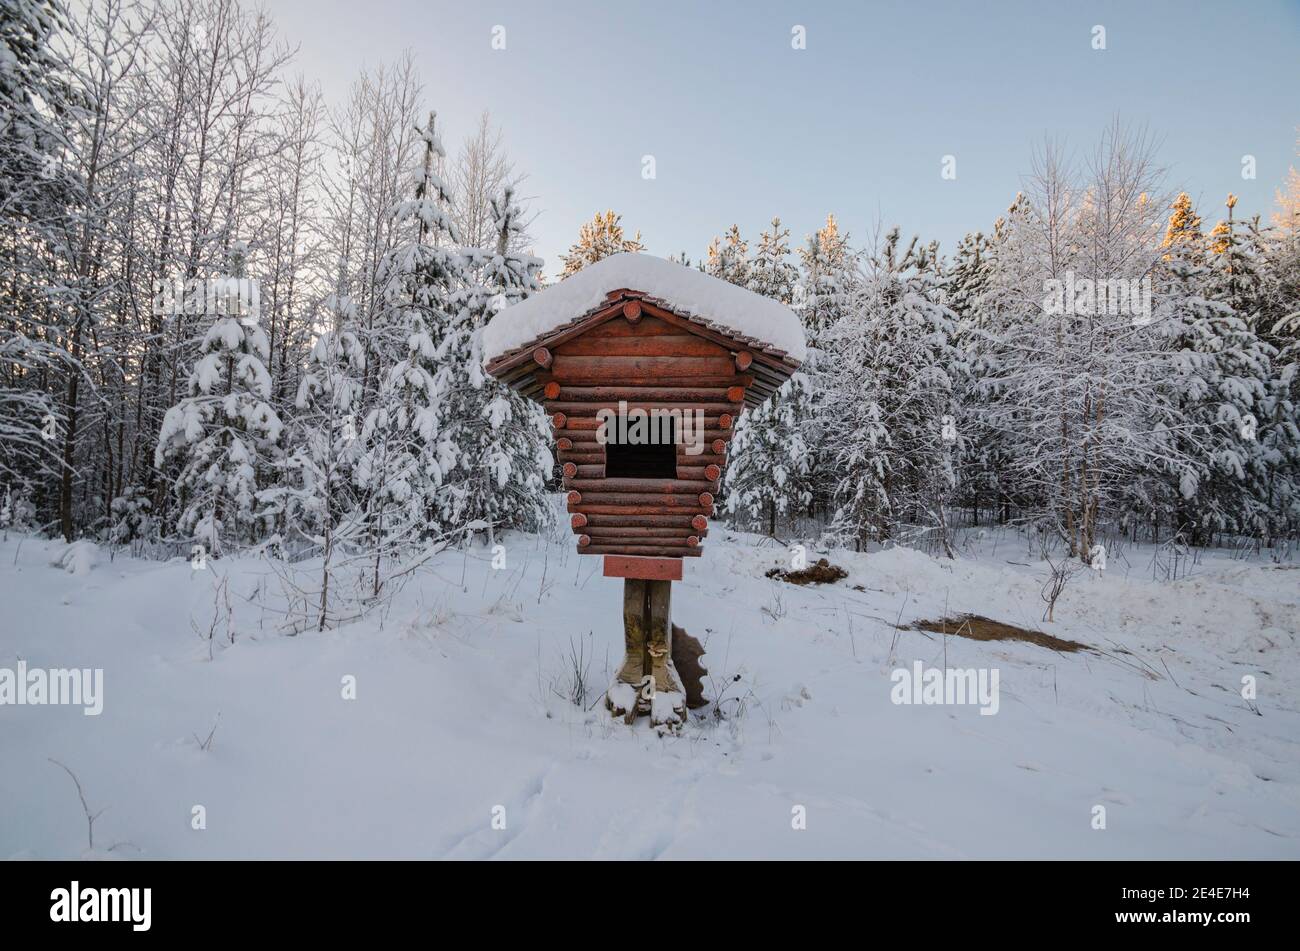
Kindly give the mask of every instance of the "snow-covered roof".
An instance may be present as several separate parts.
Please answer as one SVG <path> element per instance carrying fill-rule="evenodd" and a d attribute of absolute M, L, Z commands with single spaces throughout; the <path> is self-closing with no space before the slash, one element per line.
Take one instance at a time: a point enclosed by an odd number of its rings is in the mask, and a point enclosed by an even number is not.
<path fill-rule="evenodd" d="M 739 338 L 753 338 L 801 363 L 807 356 L 802 324 L 798 316 L 780 303 L 687 266 L 643 253 L 621 253 L 601 260 L 537 294 L 499 312 L 485 327 L 482 340 L 485 363 L 492 361 L 601 308 L 611 290 L 625 289 L 639 291 L 679 316 L 703 320 L 720 331 Z"/>

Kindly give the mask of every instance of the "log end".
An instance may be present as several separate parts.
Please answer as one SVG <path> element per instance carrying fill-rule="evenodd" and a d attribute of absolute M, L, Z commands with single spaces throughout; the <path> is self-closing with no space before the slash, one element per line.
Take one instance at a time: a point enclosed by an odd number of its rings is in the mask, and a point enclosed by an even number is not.
<path fill-rule="evenodd" d="M 582 496 L 580 492 L 576 490 L 573 490 L 567 493 L 567 502 L 570 504 L 579 504 L 582 500 Z"/>
<path fill-rule="evenodd" d="M 549 368 L 554 360 L 551 353 L 546 347 L 539 347 L 534 349 L 532 356 L 535 363 L 544 368 Z"/>
<path fill-rule="evenodd" d="M 586 514 L 576 513 L 571 516 L 571 527 L 574 529 L 579 529 L 585 527 L 588 521 Z"/>
<path fill-rule="evenodd" d="M 573 478 L 577 476 L 578 470 L 577 465 L 571 462 L 566 462 L 562 468 L 563 473 L 566 478 Z"/>
<path fill-rule="evenodd" d="M 741 351 L 736 354 L 735 361 L 737 368 L 742 371 L 748 369 L 752 363 L 753 359 L 752 354 L 747 351 Z"/>
<path fill-rule="evenodd" d="M 691 525 L 697 531 L 703 531 L 707 528 L 708 520 L 706 516 L 702 515 L 697 515 L 692 518 Z"/>
<path fill-rule="evenodd" d="M 546 384 L 544 388 L 544 394 L 547 399 L 556 399 L 560 396 L 561 388 L 558 382 L 551 381 Z"/>
<path fill-rule="evenodd" d="M 711 464 L 705 467 L 705 476 L 706 480 L 712 482 L 720 478 L 721 470 L 719 466 L 715 464 Z"/>
<path fill-rule="evenodd" d="M 555 413 L 552 417 L 552 424 L 555 429 L 564 429 L 567 423 L 567 416 L 563 413 Z"/>
<path fill-rule="evenodd" d="M 642 310 L 640 302 L 635 300 L 627 301 L 623 306 L 623 314 L 630 323 L 636 323 L 641 318 Z"/>

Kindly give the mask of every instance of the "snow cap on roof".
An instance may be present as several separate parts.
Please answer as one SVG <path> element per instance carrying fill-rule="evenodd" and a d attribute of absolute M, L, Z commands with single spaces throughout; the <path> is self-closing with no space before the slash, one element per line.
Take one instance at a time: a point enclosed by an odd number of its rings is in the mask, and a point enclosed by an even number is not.
<path fill-rule="evenodd" d="M 620 289 L 639 290 L 681 316 L 707 320 L 738 335 L 750 337 L 783 351 L 800 363 L 805 359 L 806 349 L 802 324 L 798 316 L 778 302 L 684 265 L 643 253 L 626 252 L 607 257 L 527 299 L 500 311 L 485 327 L 482 340 L 485 363 L 518 348 L 600 307 L 609 291 Z"/>

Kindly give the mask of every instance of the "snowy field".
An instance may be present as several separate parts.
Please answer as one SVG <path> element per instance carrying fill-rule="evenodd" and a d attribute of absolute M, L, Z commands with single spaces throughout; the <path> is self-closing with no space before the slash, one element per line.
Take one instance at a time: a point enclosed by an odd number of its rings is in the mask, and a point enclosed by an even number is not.
<path fill-rule="evenodd" d="M 386 612 L 336 631 L 290 637 L 276 633 L 278 582 L 265 561 L 252 556 L 209 563 L 207 569 L 82 552 L 68 571 L 54 566 L 65 544 L 12 534 L 0 544 L 0 668 L 104 668 L 102 714 L 90 717 L 74 706 L 0 706 L 0 858 L 547 857 L 654 858 L 767 857 L 962 858 L 1300 858 L 1300 569 L 1209 554 L 1182 581 L 1151 581 L 1149 549 L 1131 550 L 1102 577 L 1082 572 L 1061 595 L 1054 624 L 1042 624 L 1044 567 L 1013 532 L 970 533 L 955 563 L 907 550 L 823 553 L 850 573 L 835 585 L 799 587 L 763 577 L 789 555 L 772 542 L 716 528 L 674 589 L 673 619 L 707 644 L 707 694 L 724 702 L 697 710 L 679 736 L 611 721 L 598 702 L 621 655 L 621 581 L 601 578 L 599 558 L 577 556 L 567 535 L 508 537 L 505 569 L 493 569 L 488 548 L 446 554 L 411 579 Z M 978 706 L 893 704 L 891 671 L 912 665 L 998 670 L 998 713 L 982 716 Z M 1021 641 L 982 642 L 895 627 L 966 611 L 1083 642 L 1095 649 L 1065 654 Z M 585 658 L 589 712 L 571 702 L 574 650 Z M 73 770 L 97 819 L 93 852 L 74 782 L 50 758 Z M 1242 699 L 1242 677 L 1257 678 L 1258 700 Z M 230 613 L 215 591 L 228 578 Z M 199 805 L 207 828 L 191 828 Z"/>

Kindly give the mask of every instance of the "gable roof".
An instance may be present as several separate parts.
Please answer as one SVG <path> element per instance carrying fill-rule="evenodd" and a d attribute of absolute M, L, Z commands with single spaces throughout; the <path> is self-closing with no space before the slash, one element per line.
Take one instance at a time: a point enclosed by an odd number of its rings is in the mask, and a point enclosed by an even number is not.
<path fill-rule="evenodd" d="M 649 301 L 705 329 L 721 334 L 740 345 L 784 365 L 787 377 L 807 356 L 801 319 L 782 304 L 689 267 L 642 253 L 621 253 L 596 262 L 555 285 L 497 313 L 485 327 L 482 338 L 484 362 L 490 370 L 501 366 L 516 354 L 545 344 L 548 340 L 606 310 L 614 299 L 634 297 Z"/>

